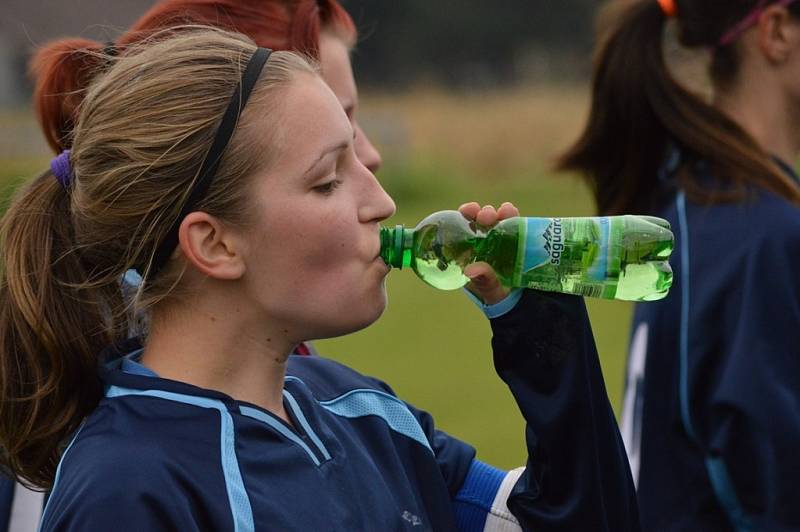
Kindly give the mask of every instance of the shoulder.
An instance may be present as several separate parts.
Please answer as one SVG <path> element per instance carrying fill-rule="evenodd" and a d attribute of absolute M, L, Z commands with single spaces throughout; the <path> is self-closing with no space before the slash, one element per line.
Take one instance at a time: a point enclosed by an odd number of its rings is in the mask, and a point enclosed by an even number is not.
<path fill-rule="evenodd" d="M 353 390 L 360 389 L 367 389 L 379 391 L 395 395 L 389 385 L 375 378 L 364 375 L 351 368 L 333 360 L 320 356 L 291 356 L 289 362 L 287 373 L 287 379 L 295 378 L 300 380 L 305 384 L 318 400 L 322 401 L 343 395 Z"/>
<path fill-rule="evenodd" d="M 201 431 L 192 422 L 180 428 L 176 427 L 173 416 L 167 415 L 169 422 L 159 416 L 148 416 L 145 409 L 139 408 L 126 398 L 105 399 L 98 408 L 86 421 L 63 453 L 56 484 L 53 491 L 54 495 L 63 489 L 68 492 L 71 485 L 105 487 L 104 492 L 116 490 L 130 491 L 149 490 L 155 480 L 166 475 L 174 461 L 174 454 L 170 452 L 180 440 L 200 436 Z M 218 431 L 214 440 L 219 441 Z"/>
<path fill-rule="evenodd" d="M 205 499 L 200 492 L 219 491 L 221 475 L 218 471 L 219 457 L 219 421 L 212 425 L 193 422 L 189 411 L 185 411 L 182 423 L 176 423 L 174 409 L 164 417 L 146 415 L 146 398 L 138 398 L 135 402 L 127 398 L 106 399 L 86 421 L 62 455 L 55 482 L 43 519 L 43 530 L 78 530 L 90 525 L 97 530 L 110 525 L 119 530 L 163 530 L 178 526 L 189 516 L 196 519 L 191 508 L 191 499 Z M 175 453 L 175 449 L 186 449 L 186 453 Z"/>
<path fill-rule="evenodd" d="M 159 453 L 152 453 L 152 447 L 143 442 L 143 448 L 136 449 L 134 443 L 95 435 L 89 427 L 84 427 L 88 434 L 79 433 L 63 455 L 52 491 L 46 506 L 42 521 L 42 530 L 76 530 L 83 526 L 109 526 L 115 519 L 125 517 L 126 523 L 120 523 L 121 530 L 130 530 L 129 526 L 139 526 L 137 513 L 145 513 L 138 505 L 149 499 L 156 500 L 173 497 L 167 481 L 169 477 L 167 463 Z"/>
<path fill-rule="evenodd" d="M 781 253 L 800 253 L 800 207 L 768 191 L 756 190 L 740 201 L 718 203 L 709 205 L 687 202 L 685 212 L 678 212 L 678 224 L 687 224 L 693 250 L 727 257 L 738 256 L 749 256 L 761 247 L 771 247 L 782 248 Z M 680 238 L 680 225 L 676 232 L 676 238 Z"/>
<path fill-rule="evenodd" d="M 761 229 L 772 233 L 777 232 L 796 238 L 800 235 L 800 207 L 781 197 L 771 192 L 761 190 L 757 192 L 751 200 L 745 203 L 746 212 L 753 216 L 758 216 L 759 220 L 753 220 Z"/>
<path fill-rule="evenodd" d="M 756 197 L 744 204 L 740 224 L 745 226 L 739 236 L 747 246 L 748 263 L 753 267 L 759 267 L 763 264 L 771 264 L 770 270 L 774 272 L 777 265 L 775 260 L 800 259 L 800 207 L 770 192 L 760 191 Z"/>

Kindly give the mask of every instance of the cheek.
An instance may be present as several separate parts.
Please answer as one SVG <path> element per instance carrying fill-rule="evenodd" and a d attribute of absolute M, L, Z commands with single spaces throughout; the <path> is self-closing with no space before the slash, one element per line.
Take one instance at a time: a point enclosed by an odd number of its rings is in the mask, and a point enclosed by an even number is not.
<path fill-rule="evenodd" d="M 341 276 L 347 276 L 348 263 L 356 264 L 359 259 L 356 236 L 353 232 L 353 226 L 337 218 L 319 214 L 274 216 L 263 226 L 268 228 L 255 242 L 257 249 L 253 250 L 253 265 L 271 285 L 280 285 L 303 291 L 320 291 L 318 284 L 328 284 L 328 291 L 345 279 Z"/>
<path fill-rule="evenodd" d="M 375 321 L 387 306 L 381 268 L 370 264 L 370 254 L 377 250 L 377 234 L 374 243 L 368 239 L 350 204 L 332 201 L 308 203 L 288 201 L 262 208 L 263 215 L 251 234 L 248 270 L 251 274 L 247 291 L 268 314 L 298 327 L 298 334 L 307 335 L 306 339 L 333 336 L 360 329 Z M 292 210 L 283 205 L 292 204 Z"/>
<path fill-rule="evenodd" d="M 321 273 L 326 271 L 335 272 L 338 266 L 353 259 L 356 252 L 356 244 L 355 235 L 351 234 L 352 228 L 339 220 L 321 216 L 313 223 L 301 224 L 294 228 L 288 235 L 293 254 L 298 262 L 297 266 L 313 268 Z"/>

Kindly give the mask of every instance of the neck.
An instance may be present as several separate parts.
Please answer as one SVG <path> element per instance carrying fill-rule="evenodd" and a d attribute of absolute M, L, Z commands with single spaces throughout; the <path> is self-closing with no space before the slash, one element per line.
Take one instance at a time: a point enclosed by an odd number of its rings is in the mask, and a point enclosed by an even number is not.
<path fill-rule="evenodd" d="M 764 151 L 781 159 L 789 164 L 793 163 L 800 150 L 800 115 L 788 96 L 775 83 L 771 83 L 768 76 L 743 75 L 740 82 L 732 89 L 716 94 L 714 105 L 740 125 L 758 144 Z"/>
<path fill-rule="evenodd" d="M 230 296 L 214 297 L 205 292 L 201 302 L 196 300 L 182 304 L 186 311 L 174 304 L 168 309 L 160 309 L 154 313 L 150 332 L 142 359 L 142 363 L 163 377 L 222 392 L 236 399 L 253 403 L 290 422 L 283 407 L 282 393 L 288 357 L 296 343 L 286 338 L 286 329 L 269 327 L 263 317 L 228 304 Z"/>

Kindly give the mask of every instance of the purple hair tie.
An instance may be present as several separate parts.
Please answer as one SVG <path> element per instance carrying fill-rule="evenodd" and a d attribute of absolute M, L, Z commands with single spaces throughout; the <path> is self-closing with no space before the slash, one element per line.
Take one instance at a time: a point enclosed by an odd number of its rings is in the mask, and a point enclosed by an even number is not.
<path fill-rule="evenodd" d="M 70 188 L 72 181 L 72 171 L 70 161 L 70 155 L 71 151 L 68 149 L 63 151 L 56 157 L 52 160 L 50 166 L 53 173 L 57 180 L 65 190 Z"/>

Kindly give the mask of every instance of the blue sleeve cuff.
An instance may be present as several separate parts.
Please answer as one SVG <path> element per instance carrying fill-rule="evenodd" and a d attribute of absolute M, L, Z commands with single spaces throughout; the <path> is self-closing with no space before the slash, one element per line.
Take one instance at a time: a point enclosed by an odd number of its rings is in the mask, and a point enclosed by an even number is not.
<path fill-rule="evenodd" d="M 495 498 L 507 473 L 479 461 L 475 459 L 471 465 L 469 471 L 462 487 L 454 499 L 454 509 L 458 530 L 464 532 L 480 532 L 484 531 L 487 518 L 491 511 Z"/>
<path fill-rule="evenodd" d="M 464 291 L 467 295 L 481 310 L 489 319 L 497 318 L 506 314 L 515 308 L 522 296 L 524 289 L 520 288 L 513 289 L 506 298 L 497 303 L 489 305 L 485 304 L 476 296 L 471 292 L 465 288 Z"/>

